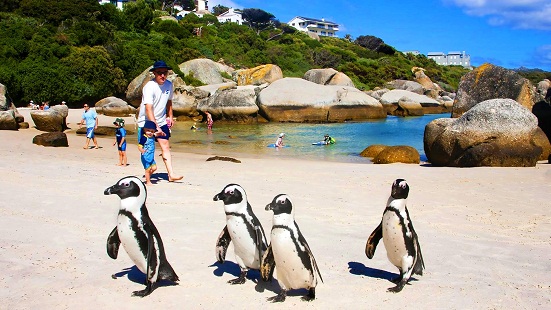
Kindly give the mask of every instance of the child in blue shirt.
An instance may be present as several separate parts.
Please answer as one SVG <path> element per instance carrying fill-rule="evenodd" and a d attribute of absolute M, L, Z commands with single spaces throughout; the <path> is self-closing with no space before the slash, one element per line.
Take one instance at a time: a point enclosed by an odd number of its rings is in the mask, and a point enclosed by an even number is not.
<path fill-rule="evenodd" d="M 117 118 L 113 123 L 116 127 L 117 128 L 115 136 L 115 141 L 112 145 L 117 145 L 119 157 L 119 162 L 118 166 L 127 166 L 126 145 L 126 130 L 122 127 L 124 127 L 124 119 L 120 118 Z"/>
<path fill-rule="evenodd" d="M 143 166 L 145 170 L 145 177 L 147 185 L 152 185 L 151 176 L 157 169 L 155 159 L 155 134 L 157 130 L 154 122 L 147 120 L 144 125 L 141 131 L 141 135 L 139 141 L 138 148 L 141 154 L 141 159 Z"/>

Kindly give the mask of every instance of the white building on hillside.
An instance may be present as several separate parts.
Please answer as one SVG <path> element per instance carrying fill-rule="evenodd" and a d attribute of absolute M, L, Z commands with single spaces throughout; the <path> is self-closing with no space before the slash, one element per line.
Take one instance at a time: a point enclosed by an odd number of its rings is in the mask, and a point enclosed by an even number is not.
<path fill-rule="evenodd" d="M 442 52 L 430 52 L 426 55 L 429 59 L 433 59 L 437 64 L 442 65 L 458 65 L 469 68 L 471 67 L 470 59 L 470 55 L 467 55 L 465 51 L 461 52 L 458 51 L 454 51 L 447 54 L 445 54 Z"/>
<path fill-rule="evenodd" d="M 339 29 L 338 24 L 328 21 L 324 19 L 315 19 L 297 16 L 287 23 L 289 25 L 295 28 L 300 31 L 307 32 L 312 32 L 322 36 L 336 37 L 336 33 Z"/>
<path fill-rule="evenodd" d="M 112 4 L 118 8 L 118 9 L 122 10 L 124 6 L 130 0 L 98 0 L 99 4 Z"/>
<path fill-rule="evenodd" d="M 179 6 L 178 6 L 181 10 L 176 14 L 177 18 L 182 18 L 188 14 L 193 13 L 199 17 L 203 17 L 206 14 L 211 14 L 208 10 L 208 1 L 204 0 L 195 0 L 195 10 L 191 11 L 188 11 L 184 10 Z"/>
<path fill-rule="evenodd" d="M 242 25 L 243 23 L 242 14 L 241 10 L 236 10 L 232 8 L 229 9 L 229 10 L 219 15 L 217 18 L 220 23 L 231 22 L 238 23 L 236 24 Z"/>

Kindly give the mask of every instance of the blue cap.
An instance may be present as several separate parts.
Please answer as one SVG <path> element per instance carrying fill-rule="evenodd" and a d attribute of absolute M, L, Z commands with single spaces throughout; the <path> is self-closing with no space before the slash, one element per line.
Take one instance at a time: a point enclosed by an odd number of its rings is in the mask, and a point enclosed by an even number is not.
<path fill-rule="evenodd" d="M 151 129 L 156 130 L 157 127 L 154 122 L 150 121 L 151 120 L 146 120 L 143 128 L 147 129 Z"/>
<path fill-rule="evenodd" d="M 173 69 L 164 62 L 165 61 L 160 60 L 158 61 L 156 61 L 151 69 L 149 70 L 150 72 L 156 70 L 156 69 L 165 68 L 170 70 Z"/>

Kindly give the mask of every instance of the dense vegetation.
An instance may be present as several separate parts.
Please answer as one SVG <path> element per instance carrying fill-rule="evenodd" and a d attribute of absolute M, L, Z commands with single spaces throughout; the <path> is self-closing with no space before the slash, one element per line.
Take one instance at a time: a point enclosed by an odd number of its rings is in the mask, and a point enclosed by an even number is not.
<path fill-rule="evenodd" d="M 254 67 L 263 64 L 272 63 L 282 68 L 284 76 L 301 77 L 308 70 L 314 68 L 334 68 L 347 74 L 359 89 L 372 89 L 394 79 L 412 79 L 411 67 L 424 67 L 428 76 L 448 89 L 456 89 L 461 76 L 468 71 L 460 66 L 443 67 L 423 56 L 405 55 L 384 44 L 373 48 L 369 46 L 378 40 L 365 40 L 370 36 L 363 36 L 353 41 L 348 34 L 345 39 L 323 37 L 318 41 L 310 38 L 305 34 L 275 20 L 274 27 L 251 27 L 227 23 L 219 23 L 214 15 L 207 15 L 203 18 L 190 14 L 177 23 L 158 18 L 169 13 L 161 10 L 163 3 L 153 0 L 141 0 L 127 3 L 123 12 L 111 5 L 99 5 L 97 0 L 80 0 L 77 6 L 73 0 L 5 0 L 0 5 L 0 83 L 7 86 L 9 98 L 20 106 L 32 101 L 49 101 L 54 105 L 64 100 L 71 106 L 79 106 L 84 102 L 92 103 L 107 96 L 117 96 L 123 98 L 128 83 L 158 59 L 163 59 L 182 76 L 176 66 L 188 60 L 204 57 L 217 61 L 223 59 L 225 63 L 236 68 Z M 190 76 L 185 79 L 192 84 L 197 82 Z M 199 37 L 197 29 L 201 29 Z"/>

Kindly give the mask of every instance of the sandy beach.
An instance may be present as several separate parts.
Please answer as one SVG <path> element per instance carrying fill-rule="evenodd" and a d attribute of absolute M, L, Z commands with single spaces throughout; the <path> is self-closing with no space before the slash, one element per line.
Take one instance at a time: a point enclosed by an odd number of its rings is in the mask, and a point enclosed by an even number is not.
<path fill-rule="evenodd" d="M 82 150 L 86 137 L 68 132 L 69 148 L 42 147 L 32 144 L 33 136 L 42 133 L 34 129 L 29 110 L 20 109 L 31 128 L 17 131 L 1 131 L 0 192 L 2 199 L 0 206 L 0 296 L 2 309 L 221 309 L 295 308 L 324 309 L 542 309 L 551 306 L 551 217 L 550 213 L 551 165 L 543 162 L 532 168 L 452 168 L 402 164 L 382 165 L 328 162 L 281 158 L 238 157 L 243 162 L 205 161 L 211 155 L 172 153 L 175 171 L 185 176 L 181 182 L 168 183 L 164 166 L 158 159 L 160 181 L 148 189 L 147 208 L 163 239 L 168 260 L 180 278 L 179 285 L 159 287 L 146 298 L 131 297 L 132 291 L 143 289 L 143 277 L 122 248 L 116 261 L 106 255 L 106 238 L 115 225 L 120 200 L 116 195 L 104 196 L 103 191 L 124 176 L 135 175 L 144 179 L 137 146 L 130 144 L 127 151 L 129 166 L 119 167 L 114 137 L 98 138 L 100 149 Z M 271 229 L 272 213 L 263 209 L 277 194 L 288 193 L 296 209 L 296 221 L 313 251 L 324 280 L 316 289 L 316 300 L 308 303 L 299 299 L 304 292 L 291 292 L 283 305 L 273 305 L 265 299 L 277 294 L 279 287 L 276 280 L 266 284 L 259 280 L 257 271 L 244 285 L 231 285 L 226 282 L 238 276 L 239 271 L 231 245 L 224 265 L 215 262 L 215 242 L 225 223 L 223 204 L 211 198 L 229 183 L 238 183 L 246 190 L 253 209 L 267 232 Z M 381 241 L 372 261 L 364 255 L 366 239 L 380 222 L 393 180 L 405 178 L 410 186 L 408 208 L 422 248 L 426 269 L 423 276 L 417 276 L 398 294 L 386 292 L 398 271 L 388 260 Z M 76 129 L 82 110 L 69 110 L 68 126 Z M 100 115 L 100 125 L 112 125 L 113 118 Z"/>

